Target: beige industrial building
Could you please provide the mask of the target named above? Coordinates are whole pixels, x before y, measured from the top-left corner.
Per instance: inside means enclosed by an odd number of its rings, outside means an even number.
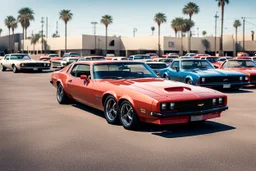
[[[142,53],[157,52],[158,46],[158,36],[148,36],[126,37],[122,37],[108,36],[108,53],[113,53],[118,56],[128,56],[133,54]],[[82,55],[101,54],[105,54],[105,36],[83,35],[79,35],[75,36],[68,36],[67,51],[73,51],[78,52]],[[206,52],[213,55],[215,53],[215,37],[191,37],[191,52],[200,53],[204,53]],[[170,37],[166,36],[161,36],[160,39],[161,50],[161,54],[169,53],[174,52],[181,54],[181,38]],[[65,37],[61,37],[57,38],[47,38],[45,46],[43,48],[43,52],[46,50],[47,53],[57,53],[61,56],[64,52],[65,48]],[[235,35],[224,35],[223,41],[223,45],[224,53],[228,55],[233,55],[235,47]],[[24,51],[31,53],[41,53],[42,49],[41,43],[39,41],[36,45],[31,44],[31,40],[24,40]],[[256,52],[256,42],[250,33],[249,35],[245,35],[245,51],[250,52]],[[238,34],[237,51],[243,51],[243,36]],[[188,38],[183,36],[183,54],[188,51]],[[203,38],[209,41],[210,48],[206,50],[202,43]],[[6,37],[4,44],[0,37],[0,49],[5,43],[5,47],[9,45]],[[219,42],[221,38],[217,37],[216,42],[217,46],[216,51],[219,51]],[[21,42],[16,42],[16,46],[22,51],[22,40],[21,45],[17,45]]]

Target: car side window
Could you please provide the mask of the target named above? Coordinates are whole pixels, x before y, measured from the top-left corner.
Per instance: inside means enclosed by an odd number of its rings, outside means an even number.
[[[63,57],[64,59],[64,57],[68,57],[70,55],[68,54],[64,54]]]
[[[133,60],[133,56],[131,56],[130,55],[129,60]]]
[[[175,67],[179,68],[179,61],[176,61],[172,63],[171,68],[174,69],[175,69]]]
[[[226,62],[223,64],[223,68],[228,68],[227,65],[228,62]]]
[[[87,75],[87,76],[89,79],[91,75],[90,72],[90,65],[82,64],[78,64],[74,66],[70,74],[74,77],[77,77],[78,78],[82,75]]]
[[[10,60],[10,55],[6,55],[4,59],[6,60]]]

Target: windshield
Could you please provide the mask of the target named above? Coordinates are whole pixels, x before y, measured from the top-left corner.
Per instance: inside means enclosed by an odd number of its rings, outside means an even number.
[[[181,62],[181,68],[184,69],[214,69],[214,67],[206,60],[185,60]]]
[[[156,54],[147,54],[150,56],[159,56]]]
[[[153,64],[147,63],[148,66],[153,69],[163,69],[167,67],[167,65],[165,64],[160,64],[162,63],[157,64]]]
[[[134,60],[147,59],[151,59],[151,57],[149,56],[136,56],[135,55]]]
[[[228,68],[249,68],[256,67],[256,64],[253,62],[249,60],[230,60],[228,63]]]
[[[80,56],[78,53],[70,53],[70,57],[75,57]]]
[[[58,55],[56,54],[50,54],[49,57],[58,57]]]
[[[156,78],[157,76],[150,68],[150,67],[143,63],[125,63],[119,62],[121,63],[115,63],[99,64],[95,64],[93,67],[94,80],[95,79],[128,79],[147,78]]]
[[[218,58],[206,58],[209,62],[214,63],[218,62]]]
[[[18,54],[16,55],[12,55],[10,56],[10,60],[30,60],[31,58],[27,55]]]
[[[179,58],[179,56],[175,55],[171,55],[173,56],[169,56],[166,58]]]

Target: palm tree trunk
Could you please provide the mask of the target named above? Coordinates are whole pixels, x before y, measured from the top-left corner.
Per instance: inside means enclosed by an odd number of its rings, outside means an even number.
[[[191,28],[189,29],[188,38],[189,36],[188,43],[188,53],[190,53],[191,47]],[[190,22],[192,20],[192,16],[190,13],[189,18]]]
[[[175,37],[177,37],[177,31],[175,31]]]
[[[27,28],[25,28],[25,41],[27,38]]]
[[[15,41],[14,32],[14,28],[12,28],[13,38],[13,52],[14,54],[15,45]]]
[[[152,29],[152,37],[154,35],[154,31]]]
[[[33,54],[35,54],[35,44],[33,44]]]
[[[65,22],[65,53],[67,53],[67,22]]]
[[[222,14],[221,19],[221,31],[220,46],[220,50],[219,55],[222,56],[223,56],[223,30],[224,16],[224,4],[222,4],[222,11],[220,12],[222,12],[221,16]]]
[[[236,34],[235,41],[235,50],[234,55],[238,54],[237,53],[237,28],[236,26],[235,33]]]
[[[160,49],[161,51],[160,46],[160,24],[158,24],[158,55],[161,56],[161,52]]]
[[[181,56],[183,56],[183,34],[181,30]]]
[[[23,26],[23,34],[22,41],[23,39],[22,46],[22,53],[24,53],[24,39],[25,33],[24,35],[25,31],[25,28]]]
[[[107,33],[108,26],[106,24],[106,34],[105,41],[106,39],[105,50],[105,54],[107,54],[107,50],[108,44],[107,37],[108,31]]]
[[[10,38],[11,40],[10,33],[10,27],[9,30],[9,42],[8,53],[10,53],[10,45],[11,47],[10,42]]]

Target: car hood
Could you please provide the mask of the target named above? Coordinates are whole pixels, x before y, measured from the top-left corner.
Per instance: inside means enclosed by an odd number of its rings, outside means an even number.
[[[245,75],[239,72],[234,71],[230,71],[215,69],[208,69],[206,70],[192,70],[188,71],[191,72],[201,77],[206,77],[213,76],[211,77],[226,76],[245,76]]]
[[[233,70],[242,72],[246,74],[255,75],[256,75],[256,68],[240,68],[236,69],[233,69]]]
[[[32,60],[16,60],[15,63],[48,63],[50,62],[44,61],[35,60],[31,59]]]
[[[209,98],[211,96],[215,97],[216,96],[224,95],[221,93],[217,91],[211,89],[200,87],[188,85],[183,83],[166,80],[159,78],[144,78],[146,79],[142,79],[124,80],[126,79],[118,80],[103,80],[100,82],[106,82],[114,86],[117,86],[123,90],[127,89],[128,90],[137,91],[135,92],[140,93],[151,97],[157,99],[179,100],[183,100]]]

